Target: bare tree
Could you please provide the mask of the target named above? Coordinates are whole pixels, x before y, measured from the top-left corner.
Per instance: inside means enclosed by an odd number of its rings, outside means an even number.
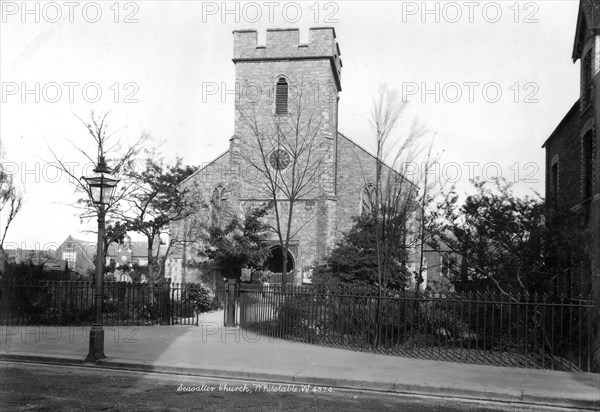
[[[259,121],[255,111],[247,112],[238,109],[241,119],[251,130],[251,136],[242,143],[248,146],[241,150],[243,159],[257,172],[260,190],[270,200],[275,218],[275,224],[269,227],[277,236],[283,254],[282,274],[284,279],[287,272],[290,242],[310,220],[294,226],[295,208],[299,200],[315,199],[325,194],[319,179],[330,171],[333,165],[327,161],[334,140],[323,136],[322,108],[317,105],[309,105],[307,101],[303,101],[302,86],[299,84],[297,97],[289,101],[287,113],[275,114],[266,121]]]
[[[417,268],[416,279],[416,287],[419,288],[424,281],[423,274],[425,270],[425,247],[435,244],[434,237],[436,232],[432,220],[432,206],[435,201],[442,193],[446,188],[446,182],[438,178],[430,179],[430,172],[439,164],[440,154],[433,155],[433,147],[435,140],[435,133],[427,150],[426,158],[421,164],[419,172],[419,177],[420,195],[418,200],[420,212],[418,223],[418,237],[416,240],[416,244],[419,249],[419,264]]]
[[[365,182],[373,185],[373,190],[370,194],[370,212],[375,227],[378,270],[378,284],[381,292],[392,282],[402,282],[406,279],[393,279],[398,272],[396,268],[401,265],[406,273],[405,266],[412,240],[415,236],[410,232],[414,230],[414,214],[417,204],[418,186],[407,177],[407,167],[415,165],[418,152],[420,139],[425,132],[415,120],[407,133],[401,133],[400,122],[407,105],[401,101],[397,91],[382,86],[373,104],[371,123],[374,130],[376,151],[374,182]],[[370,172],[365,170],[365,180],[372,178]]]
[[[0,162],[0,220],[4,219],[3,231],[0,240],[0,250],[2,250],[7,233],[12,222],[21,209],[23,200],[23,196],[20,190],[16,187],[13,175],[8,173],[5,168],[3,163]]]
[[[85,163],[92,165],[96,168],[101,160],[106,161],[115,175],[119,175],[125,167],[131,168],[144,143],[150,136],[142,135],[133,144],[127,145],[123,150],[121,142],[116,135],[123,128],[111,131],[107,120],[109,113],[97,114],[92,110],[89,122],[76,115],[75,116],[85,127],[92,143],[89,149],[78,146],[72,140],[67,139],[68,143],[80,154]],[[75,188],[76,192],[80,195],[74,206],[81,211],[80,217],[90,218],[96,216],[98,212],[97,208],[92,202],[91,189],[80,176],[76,176],[74,168],[69,165],[73,165],[59,157],[52,147],[48,146],[57,168],[69,177],[69,181]],[[108,218],[114,218],[114,210],[116,205],[130,193],[131,188],[127,185],[120,185],[119,189],[104,207]],[[107,237],[107,231],[104,238],[104,251],[114,241]],[[92,151],[96,151],[97,159],[93,159]]]
[[[435,134],[431,137],[429,145],[425,145],[430,132],[416,119],[409,123],[411,127],[405,127],[407,115],[407,103],[403,102],[398,92],[383,85],[373,104],[371,122],[375,136],[376,158],[376,170],[370,209],[375,224],[378,260],[378,280],[381,288],[386,288],[389,284],[393,266],[397,266],[398,256],[407,256],[412,251],[416,252],[418,263],[416,267],[417,288],[422,282],[422,274],[424,270],[424,257],[425,247],[431,239],[428,208],[431,202],[441,193],[443,182],[429,178],[430,172],[439,161],[439,155],[433,155],[433,149]],[[365,181],[370,174],[365,170]]]

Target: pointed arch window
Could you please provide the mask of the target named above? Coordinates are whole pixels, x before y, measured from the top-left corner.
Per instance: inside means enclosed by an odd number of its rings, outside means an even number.
[[[213,191],[212,195],[211,202],[216,208],[222,208],[223,204],[227,202],[229,197],[227,192],[224,186],[222,185],[218,185]]]
[[[280,77],[277,82],[276,86],[275,107],[275,114],[279,115],[283,115],[288,113],[288,83],[285,77]]]
[[[363,189],[361,196],[361,215],[368,215],[372,213],[373,209],[374,201],[375,189],[374,185],[370,184]]]
[[[220,221],[224,211],[226,210],[229,199],[229,193],[223,185],[219,185],[212,191],[211,202],[212,216],[214,221]]]

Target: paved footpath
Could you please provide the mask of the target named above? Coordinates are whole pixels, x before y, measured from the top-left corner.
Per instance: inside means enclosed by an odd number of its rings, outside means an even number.
[[[173,373],[298,384],[307,384],[416,394],[582,408],[600,411],[600,374],[579,373],[474,365],[373,354],[292,342],[260,336],[235,328],[222,327],[223,311],[201,315],[199,326],[167,326],[105,327],[105,353],[107,358],[99,362],[103,367],[159,371]],[[34,361],[64,364],[83,364],[88,350],[87,327],[10,327],[0,326],[0,359]]]

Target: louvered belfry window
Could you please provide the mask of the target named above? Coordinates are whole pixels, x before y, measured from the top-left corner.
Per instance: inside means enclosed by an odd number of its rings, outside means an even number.
[[[281,76],[278,80],[276,87],[275,113],[279,115],[288,113],[288,84],[285,78]]]

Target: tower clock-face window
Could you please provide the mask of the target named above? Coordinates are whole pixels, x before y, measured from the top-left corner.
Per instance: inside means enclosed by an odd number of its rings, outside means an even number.
[[[288,167],[290,160],[290,156],[288,152],[282,149],[277,149],[271,153],[269,158],[269,162],[272,167],[277,170],[282,170]]]

